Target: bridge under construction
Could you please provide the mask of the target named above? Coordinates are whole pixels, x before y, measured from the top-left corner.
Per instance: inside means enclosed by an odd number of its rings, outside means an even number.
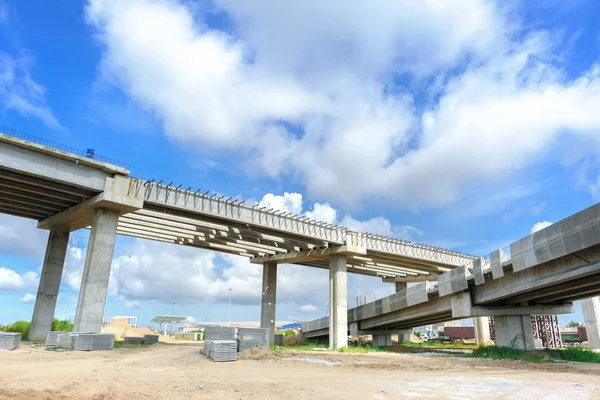
[[[470,317],[476,318],[479,335],[486,335],[481,317],[495,316],[497,341],[508,340],[518,334],[528,339],[531,327],[524,322],[529,315],[573,312],[572,301],[600,295],[600,205],[590,208],[512,244],[509,251],[499,250],[491,254],[489,260],[436,247],[365,233],[254,205],[225,196],[161,181],[136,179],[124,167],[41,144],[34,138],[0,133],[0,212],[38,221],[38,228],[50,230],[30,331],[31,340],[44,340],[53,319],[70,232],[84,227],[91,230],[75,320],[75,332],[98,332],[101,326],[116,236],[123,235],[228,253],[249,258],[251,262],[263,265],[261,327],[269,328],[272,341],[275,321],[278,264],[292,264],[329,269],[330,317],[303,324],[303,332],[309,336],[329,335],[330,348],[347,346],[349,334],[369,333],[384,341],[393,333],[406,334],[405,329],[421,324]],[[375,276],[396,285],[396,294],[353,309],[347,310],[347,273]],[[600,344],[598,329],[600,306],[596,297],[583,302],[590,343]]]

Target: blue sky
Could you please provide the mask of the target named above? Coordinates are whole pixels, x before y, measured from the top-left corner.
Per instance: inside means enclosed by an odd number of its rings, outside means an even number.
[[[367,230],[483,256],[529,233],[536,223],[556,221],[595,203],[600,197],[600,123],[599,6],[595,1],[510,1],[465,0],[428,7],[419,2],[382,0],[368,5],[361,1],[293,2],[277,5],[267,2],[146,0],[122,1],[57,1],[53,7],[40,7],[38,0],[0,1],[0,124],[128,162],[134,175],[227,194]],[[176,313],[214,321],[228,319],[229,290],[232,286],[231,320],[257,320],[260,270],[235,260],[204,252],[118,238],[111,290],[105,314],[152,315],[171,312],[174,301]],[[0,323],[31,316],[33,305],[25,295],[34,293],[47,233],[36,231],[34,222],[3,216],[0,220],[0,267],[5,269],[0,288]],[[323,316],[327,305],[327,272],[281,266],[278,320]],[[87,235],[85,231],[73,233],[57,314],[73,317]],[[349,305],[358,293],[372,300],[393,290],[375,279],[352,277],[349,283]],[[169,274],[161,284],[148,271]],[[35,238],[32,245],[23,245],[22,237]]]

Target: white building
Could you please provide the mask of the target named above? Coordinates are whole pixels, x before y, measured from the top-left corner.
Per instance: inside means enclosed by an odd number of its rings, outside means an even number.
[[[137,317],[135,316],[106,316],[108,317],[104,317],[102,323],[102,327],[103,327],[116,321],[122,319],[126,319],[128,324],[133,327],[137,327]]]

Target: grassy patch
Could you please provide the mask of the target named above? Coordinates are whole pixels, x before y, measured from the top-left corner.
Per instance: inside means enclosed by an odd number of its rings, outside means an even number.
[[[451,349],[476,349],[478,346],[475,344],[453,343],[449,344],[444,344],[440,342],[433,342],[429,341],[421,343],[413,343],[409,341],[405,341],[399,345],[404,347],[421,348],[428,348]]]
[[[557,350],[548,349],[544,351],[554,359],[568,361],[579,362],[600,363],[600,354],[597,353],[589,349],[581,347],[571,347],[563,349]]]
[[[27,340],[28,338],[31,323],[28,321],[20,320],[8,325],[3,326],[0,331],[5,332],[10,332],[21,333],[21,340]],[[63,320],[53,319],[51,331],[67,331],[69,332],[73,330],[73,322],[70,320]]]
[[[496,360],[505,360],[524,361],[537,363],[548,362],[548,356],[544,356],[541,352],[529,352],[514,348],[509,347],[487,346],[476,348],[471,355],[471,357],[478,358],[484,358]]]
[[[115,341],[114,346],[114,348],[144,348],[152,346],[153,345],[147,344],[139,344],[135,343],[133,344],[127,343],[127,344],[122,341]]]
[[[312,351],[315,349],[326,349],[329,351],[334,351],[328,349],[329,344],[325,342],[311,341],[304,341],[297,344],[283,346],[283,347],[272,345],[269,347],[273,350],[281,350],[282,348],[286,350],[308,351]],[[359,344],[349,343],[349,346],[347,347],[335,350],[339,352],[356,353],[362,353],[379,352],[386,351],[385,348],[370,344]]]

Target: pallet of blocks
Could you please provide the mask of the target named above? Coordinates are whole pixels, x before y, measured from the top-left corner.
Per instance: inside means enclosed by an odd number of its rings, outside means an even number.
[[[268,347],[269,343],[269,330],[266,328],[239,328],[238,331],[238,351],[241,352],[249,348],[259,346]]]
[[[10,351],[15,349],[19,346],[21,339],[21,333],[5,332],[0,332],[0,350],[8,350]]]
[[[211,340],[210,343],[210,357],[214,362],[220,362],[235,361],[237,353],[237,342],[234,340]]]
[[[222,327],[219,326],[215,327],[205,327],[205,341],[212,340],[235,340],[235,327]]]
[[[69,333],[70,332],[64,331],[49,331],[47,335],[47,339],[45,345],[46,346],[57,346],[58,344],[58,337],[61,335]]]
[[[146,334],[145,334],[142,339],[142,343],[145,344],[158,344],[159,336],[160,335]]]
[[[137,337],[128,336],[124,337],[124,343],[127,344],[142,344],[143,338],[141,337]]]

